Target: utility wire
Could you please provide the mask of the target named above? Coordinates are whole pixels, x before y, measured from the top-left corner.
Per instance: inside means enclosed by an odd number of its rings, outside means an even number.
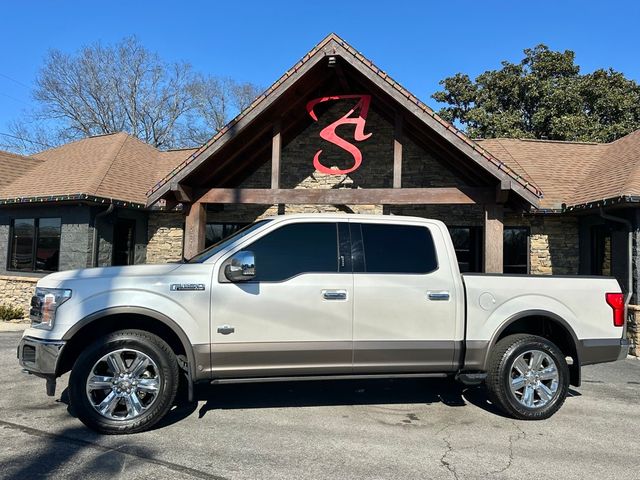
[[[1,132],[0,131],[0,135],[1,135],[13,138],[19,140],[28,142],[34,144],[46,147],[47,148],[53,148],[52,146],[44,143],[18,136]]]
[[[29,89],[32,87],[30,87],[24,83],[9,76],[0,72],[0,76],[12,81],[19,85]]]

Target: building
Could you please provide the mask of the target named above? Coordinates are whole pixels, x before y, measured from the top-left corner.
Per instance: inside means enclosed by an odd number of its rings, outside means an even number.
[[[336,35],[329,35],[228,125],[198,150],[161,152],[123,133],[89,138],[23,159],[7,154],[1,160],[11,174],[0,185],[0,290],[4,281],[4,301],[25,302],[24,287],[44,271],[91,266],[176,261],[197,251],[255,219],[274,214],[322,211],[414,215],[440,219],[450,227],[461,270],[511,273],[615,275],[638,304],[640,191],[640,130],[610,144],[595,144],[508,139],[472,140],[442,118]]]

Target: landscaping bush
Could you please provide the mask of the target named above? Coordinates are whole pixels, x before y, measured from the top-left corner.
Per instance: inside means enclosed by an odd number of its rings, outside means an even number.
[[[18,319],[22,319],[24,316],[24,312],[23,308],[7,305],[0,304],[0,320],[5,321],[13,320]]]

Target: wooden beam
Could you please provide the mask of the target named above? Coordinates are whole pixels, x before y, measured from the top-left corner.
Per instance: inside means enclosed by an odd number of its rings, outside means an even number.
[[[504,244],[503,206],[495,204],[486,204],[484,211],[484,269],[485,273],[503,273],[503,242]]]
[[[205,245],[206,225],[206,209],[203,203],[198,202],[189,205],[186,215],[183,254],[185,258],[189,259],[204,249]]]
[[[403,150],[403,141],[402,137],[403,133],[403,118],[397,111],[395,115],[394,142],[394,156],[393,179],[393,188],[401,188],[402,184],[402,172]]]
[[[512,184],[511,180],[502,179],[497,187],[496,196],[496,203],[503,204],[507,202],[509,194],[509,192],[512,188]]]
[[[495,193],[491,188],[421,188],[399,189],[378,188],[374,189],[237,189],[215,188],[208,191],[199,198],[199,202],[205,203],[238,204],[314,204],[318,205],[373,204],[405,205],[410,204],[473,204],[484,203],[493,201]]]
[[[280,184],[280,172],[281,150],[282,145],[281,138],[281,121],[279,120],[275,122],[273,129],[272,146],[271,185],[271,189],[278,189]]]
[[[181,184],[177,182],[171,182],[171,191],[174,195],[177,201],[181,203],[188,203],[193,202],[194,198],[193,197],[193,192],[191,187]]]

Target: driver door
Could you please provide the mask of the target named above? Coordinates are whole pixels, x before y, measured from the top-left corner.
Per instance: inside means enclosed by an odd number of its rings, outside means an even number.
[[[211,308],[212,364],[214,377],[248,377],[285,376],[324,373],[349,373],[352,369],[353,279],[349,249],[348,223],[319,219],[312,222],[279,222],[257,239],[247,240],[218,263],[214,271]],[[232,282],[225,275],[225,268],[238,252],[252,252],[255,260],[255,276],[248,281]]]

